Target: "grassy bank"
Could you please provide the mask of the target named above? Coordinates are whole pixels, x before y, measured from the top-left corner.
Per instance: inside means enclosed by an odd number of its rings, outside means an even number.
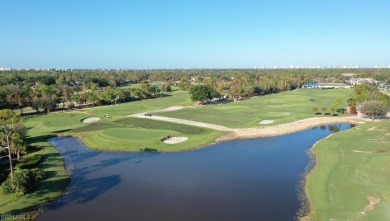
[[[130,125],[124,120],[122,123],[114,122],[127,116],[125,115],[160,109],[176,105],[187,105],[191,104],[188,93],[179,91],[162,98],[133,102],[117,105],[98,107],[81,111],[63,112],[58,112],[47,115],[30,116],[25,123],[28,130],[28,145],[43,147],[39,152],[32,152],[24,157],[31,158],[38,154],[42,154],[44,159],[43,163],[38,166],[46,172],[47,178],[40,186],[38,190],[30,194],[20,197],[9,195],[3,195],[0,190],[0,214],[15,215],[35,211],[41,206],[47,202],[54,199],[61,194],[67,184],[68,179],[61,156],[47,141],[48,138],[61,134],[68,134],[75,135],[87,132],[90,132],[92,137],[96,133],[108,133],[110,136],[110,130],[99,132],[98,130],[103,129],[99,126],[116,128],[123,128],[123,131],[119,133],[126,137],[128,129],[137,134],[143,134],[141,130],[144,130],[146,135],[150,133],[146,129],[138,129],[138,125]],[[98,123],[89,125],[82,123],[82,119],[92,116],[97,116],[103,119]],[[210,142],[213,137],[218,135],[210,135],[214,132],[203,130],[201,133],[206,135],[200,137],[204,138],[209,136],[211,138],[198,141],[199,145],[203,142]],[[85,127],[85,132],[78,131],[75,129]],[[112,117],[108,119],[103,118],[106,113]],[[176,129],[180,131],[169,132],[169,134],[173,132],[178,133],[187,131]],[[119,134],[113,133],[111,140]],[[110,146],[114,150],[115,144]],[[123,145],[121,150],[125,150]]]
[[[220,105],[207,105],[197,108],[184,109],[172,112],[158,113],[156,115],[179,118],[203,122],[222,125],[223,126],[235,128],[254,127],[259,126],[258,122],[262,120],[274,120],[274,125],[298,120],[315,116],[313,112],[313,107],[321,108],[323,107],[327,108],[329,113],[332,106],[332,102],[335,98],[340,97],[345,101],[350,97],[351,90],[345,89],[321,90],[301,90],[285,92],[258,97],[254,97],[243,101]],[[315,101],[309,101],[312,97]],[[345,107],[346,103],[341,106]]]
[[[132,102],[123,104],[99,107],[77,111],[52,113],[48,115],[33,116],[25,123],[29,130],[29,145],[43,146],[45,160],[41,167],[48,173],[48,179],[44,181],[37,192],[18,198],[13,198],[9,196],[0,195],[0,214],[19,214],[23,212],[35,210],[41,205],[59,195],[68,182],[62,160],[57,152],[46,140],[50,137],[59,135],[68,135],[81,137],[88,146],[95,149],[117,151],[138,151],[145,148],[149,148],[161,151],[173,151],[188,150],[204,146],[213,142],[218,137],[224,134],[224,132],[184,125],[147,119],[128,118],[127,115],[158,110],[163,108],[180,105],[184,106],[194,104],[190,100],[187,92],[178,91],[162,98]],[[313,107],[330,107],[334,98],[339,97],[345,98],[349,96],[350,90],[300,90],[254,98],[239,102],[221,105],[209,105],[199,108],[191,108],[159,114],[177,118],[181,118],[217,124],[230,127],[248,127],[259,126],[257,121],[266,120],[275,120],[274,124],[284,123],[315,116],[312,111]],[[163,143],[161,139],[168,136],[181,136],[190,138],[182,143],[171,145]],[[82,119],[89,117],[100,117],[100,121],[89,124],[82,123]],[[111,118],[104,118],[107,113]],[[313,97],[316,101],[308,101]]]
[[[36,214],[31,212],[35,211],[47,202],[52,200],[59,196],[65,188],[69,180],[61,157],[55,148],[50,145],[47,141],[48,136],[44,135],[37,135],[31,134],[29,145],[39,146],[43,149],[36,152],[30,153],[23,157],[32,157],[42,153],[44,161],[38,167],[45,171],[46,175],[46,179],[41,183],[38,190],[32,193],[19,197],[15,195],[3,195],[0,190],[0,214],[7,215],[15,215],[27,213],[31,213],[32,218]]]
[[[77,135],[81,135],[82,139],[88,147],[99,150],[122,151],[140,151],[140,149],[150,148],[159,151],[177,151],[188,150],[204,146],[213,142],[218,137],[224,133],[222,132],[190,126],[146,119],[130,118],[126,118],[117,121],[109,122],[99,122],[85,127],[70,131],[70,134]],[[185,142],[172,145],[163,143],[161,139],[168,136],[188,137],[189,139]]]
[[[387,175],[390,173],[390,121],[387,120],[379,123],[367,123],[351,130],[337,134],[318,143],[312,150],[316,158],[316,166],[312,172],[307,176],[306,191],[308,199],[310,203],[310,212],[309,217],[313,220],[390,220],[390,176]]]
[[[89,109],[82,111],[85,115],[92,116],[96,116],[103,117],[106,113],[113,118],[120,118],[129,115],[144,112],[151,111],[173,106],[184,106],[193,105],[193,102],[191,102],[188,92],[184,91],[178,91],[169,94],[165,97],[153,99],[138,101],[114,105],[103,106]]]

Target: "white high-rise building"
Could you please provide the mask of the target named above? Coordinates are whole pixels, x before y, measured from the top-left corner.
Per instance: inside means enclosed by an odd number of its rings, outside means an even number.
[[[0,67],[0,71],[9,71],[13,69],[9,67]]]

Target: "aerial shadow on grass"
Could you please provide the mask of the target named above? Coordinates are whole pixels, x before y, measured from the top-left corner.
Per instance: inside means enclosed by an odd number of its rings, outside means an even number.
[[[47,140],[55,136],[52,134],[46,134],[44,135],[31,137],[27,137],[26,142],[30,144],[32,143],[47,142]]]
[[[70,131],[72,129],[65,129],[61,130],[53,131],[52,133],[56,134],[63,133]]]

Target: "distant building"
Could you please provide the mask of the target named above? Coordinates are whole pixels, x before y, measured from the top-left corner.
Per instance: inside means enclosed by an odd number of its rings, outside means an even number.
[[[319,84],[314,83],[310,83],[309,84],[305,84],[301,87],[303,88],[310,89],[318,89],[319,88]]]
[[[319,87],[319,88],[324,89],[334,89],[336,88],[341,89],[339,88],[344,89],[351,89],[352,87],[353,86],[342,83],[318,83]]]
[[[9,71],[13,69],[9,67],[0,67],[0,71]]]
[[[302,88],[311,89],[333,89],[338,88],[351,89],[352,87],[353,86],[349,85],[343,83],[310,83],[302,86]]]
[[[378,89],[383,90],[390,90],[390,85],[389,85],[384,82],[375,80],[372,78],[351,78],[349,81],[349,82],[352,86],[362,84],[364,83],[369,84],[374,84],[378,86]]]
[[[377,81],[372,78],[351,78],[349,81],[350,84],[352,85],[356,85],[366,83],[374,83],[376,84],[380,81]]]

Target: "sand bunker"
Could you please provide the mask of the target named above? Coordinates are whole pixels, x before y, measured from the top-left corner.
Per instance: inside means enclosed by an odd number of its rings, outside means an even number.
[[[275,121],[273,120],[263,120],[259,122],[259,124],[264,125],[271,124]]]
[[[365,214],[365,213],[373,210],[375,205],[379,203],[380,203],[380,199],[376,197],[368,196],[367,197],[368,201],[369,199],[369,204],[364,208],[363,212],[360,213],[364,214]]]
[[[167,144],[175,144],[183,142],[189,139],[187,138],[189,137],[172,137],[165,139],[163,142]]]
[[[99,121],[101,119],[98,117],[89,117],[91,118],[87,118],[82,121],[84,123],[91,123]]]

